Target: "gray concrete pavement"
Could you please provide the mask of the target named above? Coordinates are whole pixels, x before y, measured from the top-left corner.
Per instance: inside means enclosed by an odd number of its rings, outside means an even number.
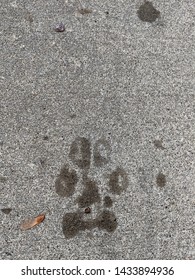
[[[195,133],[195,51],[194,47],[195,37],[195,8],[193,0],[182,1],[176,0],[156,0],[149,2],[142,0],[109,0],[101,1],[51,0],[43,1],[1,0],[0,16],[1,20],[0,36],[1,46],[0,79],[1,84],[0,97],[0,241],[1,259],[195,259],[195,174],[194,163]],[[47,216],[41,224],[27,231],[20,230],[21,222],[43,213]],[[56,28],[59,23],[64,23],[65,32],[57,32]]]

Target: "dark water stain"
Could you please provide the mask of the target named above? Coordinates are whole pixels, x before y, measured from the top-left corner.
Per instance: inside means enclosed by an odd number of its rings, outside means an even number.
[[[66,238],[71,238],[76,236],[81,231],[90,230],[94,228],[106,230],[108,232],[113,232],[117,226],[117,222],[115,214],[113,212],[106,210],[100,211],[94,220],[89,214],[87,221],[85,220],[86,214],[91,213],[91,205],[101,202],[101,199],[97,182],[88,177],[89,170],[91,163],[91,158],[92,154],[90,141],[83,137],[77,137],[71,144],[69,152],[69,157],[74,165],[81,169],[83,190],[77,198],[75,202],[78,203],[78,208],[83,208],[82,210],[78,209],[78,212],[72,213],[67,213],[63,216],[62,227],[63,233]],[[74,193],[76,185],[78,181],[77,173],[74,169],[70,169],[68,165],[65,165],[61,170],[55,184],[56,191],[61,197],[70,196]],[[100,167],[108,163],[109,163],[111,150],[110,144],[105,139],[100,139],[94,144],[93,155],[93,162],[96,167]],[[126,173],[122,168],[118,167],[109,175],[109,183],[110,191],[114,194],[119,194],[127,188],[128,184],[128,178]],[[113,201],[109,195],[104,197],[104,207],[108,208],[113,206]]]
[[[71,114],[70,117],[72,119],[76,118],[76,114]]]
[[[113,232],[116,229],[117,225],[117,221],[115,216],[114,213],[111,212],[107,210],[105,210],[96,218],[97,222],[96,222],[99,229],[104,229],[109,232]]]
[[[89,14],[92,13],[92,10],[86,8],[82,8],[78,10],[79,13],[83,15]]]
[[[0,175],[0,183],[5,183],[6,182],[8,178],[4,176]]]
[[[49,141],[49,138],[46,134],[43,138],[43,140],[47,141],[48,139]]]
[[[151,23],[155,21],[160,15],[160,11],[156,10],[153,6],[152,2],[146,1],[145,2],[145,3],[141,5],[138,11],[137,12],[138,16],[141,20],[145,22],[149,22]]]
[[[117,167],[115,171],[114,171],[110,174],[109,183],[110,190],[113,194],[117,194],[119,195],[127,188],[128,184],[128,177],[126,173],[122,168],[118,167]]]
[[[163,147],[162,140],[154,140],[153,142],[156,148],[161,149],[166,149]]]
[[[86,222],[81,219],[81,215],[78,213],[66,213],[63,218],[62,227],[63,232],[66,238],[71,238],[75,236],[79,233],[79,231],[87,229],[86,228]]]
[[[75,165],[82,169],[89,169],[90,165],[91,153],[90,143],[89,140],[83,137],[79,137],[75,139],[71,145],[69,155],[69,157]]]
[[[33,22],[33,17],[29,11],[27,11],[25,15],[26,22],[27,21],[31,23]]]
[[[77,198],[77,201],[80,208],[88,207],[89,206],[97,202],[100,202],[100,197],[97,184],[96,183],[96,182],[89,179],[87,179],[84,183],[85,186],[83,191],[82,195]]]
[[[63,197],[68,197],[72,195],[74,193],[76,184],[77,184],[78,180],[77,174],[75,170],[71,169],[66,165],[61,169],[61,170],[55,183],[55,187],[56,191],[57,194]]]
[[[156,180],[156,182],[159,187],[164,187],[166,184],[166,176],[162,173],[161,172],[157,175]]]
[[[105,196],[104,199],[104,207],[109,207],[107,208],[112,207],[113,203],[112,198],[111,200],[110,196]]]
[[[10,208],[4,208],[0,210],[5,214],[11,214],[9,213],[13,210]]]
[[[111,148],[109,142],[103,139],[100,139],[95,143],[93,152],[94,156],[94,164],[96,167],[100,167],[108,163],[110,159]]]
[[[63,233],[66,238],[72,238],[76,236],[80,231],[90,230],[97,227],[97,228],[106,230],[108,232],[114,232],[117,226],[116,216],[112,212],[105,210],[97,216],[97,218],[86,221],[85,221],[81,218],[84,216],[79,213],[67,213],[63,216],[62,227]]]

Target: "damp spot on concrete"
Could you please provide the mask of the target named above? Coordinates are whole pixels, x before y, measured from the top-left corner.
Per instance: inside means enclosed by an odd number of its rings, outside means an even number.
[[[94,148],[94,152],[93,150],[94,158],[94,164],[96,167],[100,167],[108,163],[110,159],[111,148],[109,142],[103,139],[100,139],[95,143]]]
[[[86,222],[85,221],[81,219],[81,217],[79,213],[66,213],[63,218],[62,227],[63,232],[66,238],[72,238],[76,236],[79,232],[81,230],[85,230],[85,226]]]
[[[161,172],[157,175],[156,180],[156,182],[159,187],[164,187],[166,184],[166,176],[162,173]]]
[[[104,210],[96,219],[97,221],[96,222],[99,229],[104,229],[108,231],[108,232],[112,232],[115,231],[115,230],[117,226],[117,221],[115,216],[114,213],[111,212],[107,210]]]
[[[83,137],[78,137],[71,145],[69,155],[69,157],[75,165],[82,169],[88,169],[90,166],[91,153],[90,144],[89,140]]]
[[[113,203],[112,198],[111,200],[110,196],[105,196],[104,199],[104,207],[108,207],[106,208],[112,207]]]
[[[28,10],[25,15],[26,22],[27,21],[31,23],[33,22],[33,18],[30,12]]]
[[[42,167],[44,167],[46,163],[46,159],[40,158],[40,163]]]
[[[70,146],[69,154],[69,158],[74,166],[81,168],[80,172],[82,188],[80,195],[75,199],[74,203],[78,204],[78,210],[74,213],[64,213],[62,224],[63,232],[66,238],[73,238],[81,231],[90,230],[96,228],[98,230],[102,229],[112,233],[117,228],[117,222],[115,214],[107,209],[105,209],[113,206],[113,202],[110,196],[101,197],[99,190],[99,183],[89,177],[89,169],[91,165],[91,157],[93,160],[93,166],[100,167],[110,162],[111,145],[104,139],[100,139],[95,142],[93,149],[91,147],[92,145],[89,140],[83,137],[77,137]],[[65,165],[61,170],[55,184],[56,192],[63,197],[72,195],[74,193],[76,185],[78,181],[77,173],[74,169],[70,169],[69,165]],[[118,167],[107,176],[110,191],[114,194],[120,195],[128,186],[128,177],[126,172],[122,168]],[[95,203],[95,208],[103,200],[103,211],[98,211],[97,216],[94,212],[92,207]],[[94,215],[89,215],[92,211]],[[96,218],[92,218],[95,214]]]
[[[55,187],[56,191],[57,194],[63,197],[68,197],[70,196],[74,193],[76,184],[77,184],[78,180],[77,174],[75,170],[71,169],[66,165],[65,165],[61,170],[59,175],[55,183]]]
[[[85,186],[82,195],[77,198],[77,201],[80,208],[88,207],[89,206],[97,202],[100,202],[100,197],[97,184],[95,183],[97,182],[87,179],[84,183]]]
[[[78,10],[79,13],[83,15],[89,14],[92,13],[92,10],[86,8],[82,8]]]
[[[72,119],[76,118],[76,114],[71,114],[70,117]]]
[[[9,213],[13,210],[10,208],[4,208],[0,210],[5,214],[11,214]]]
[[[114,171],[110,174],[109,183],[110,190],[113,194],[117,194],[119,195],[127,188],[128,184],[128,177],[126,173],[122,168],[118,167],[117,167],[115,171]]]
[[[7,177],[0,175],[0,183],[5,183],[7,181]]]
[[[114,232],[117,226],[117,221],[115,215],[111,212],[107,210],[104,210],[104,211],[100,213],[97,217],[98,218],[92,219],[87,221],[83,220],[83,215],[79,213],[67,213],[63,216],[62,227],[63,233],[64,235],[67,239],[75,237],[80,231],[90,230],[94,228],[103,229],[107,231],[108,232]]]
[[[145,22],[149,22],[151,23],[155,21],[160,15],[160,11],[159,11],[153,7],[153,6],[152,2],[146,1],[145,2],[145,3],[141,5],[138,11],[137,12],[138,16],[141,20]]]
[[[153,142],[155,147],[159,149],[163,149],[162,150],[166,148],[163,147],[162,140],[154,140]]]
[[[43,138],[43,140],[48,141],[49,139],[49,138],[46,134]]]

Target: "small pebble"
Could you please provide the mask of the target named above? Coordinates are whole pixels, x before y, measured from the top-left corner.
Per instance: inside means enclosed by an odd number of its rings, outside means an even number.
[[[64,32],[65,30],[65,25],[61,22],[62,23],[58,23],[55,27],[55,31],[58,32]]]
[[[85,214],[86,212],[87,214],[91,212],[91,210],[88,206],[85,210]]]

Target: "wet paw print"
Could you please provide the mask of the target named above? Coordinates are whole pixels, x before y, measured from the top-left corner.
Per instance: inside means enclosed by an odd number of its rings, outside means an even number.
[[[102,195],[100,191],[100,187],[102,188],[104,184],[99,184],[88,176],[91,167],[100,168],[109,163],[110,159],[111,148],[107,140],[99,139],[95,144],[92,151],[90,141],[83,137],[77,137],[70,147],[69,158],[74,166],[72,169],[67,163],[63,166],[56,180],[55,187],[57,194],[62,197],[72,197],[76,191],[76,189],[80,184],[81,191],[75,201],[78,206],[76,212],[65,213],[63,217],[62,227],[65,238],[71,238],[77,235],[80,231],[89,230],[96,228],[110,232],[114,232],[117,227],[117,219],[114,213],[110,210],[113,204],[112,198],[110,197],[109,192],[115,195],[119,195],[127,188],[128,182],[128,178],[126,173],[122,168],[118,167],[109,174],[108,173],[107,193]],[[79,178],[76,168],[80,169],[82,178]],[[99,210],[94,219],[93,217],[98,205]]]

